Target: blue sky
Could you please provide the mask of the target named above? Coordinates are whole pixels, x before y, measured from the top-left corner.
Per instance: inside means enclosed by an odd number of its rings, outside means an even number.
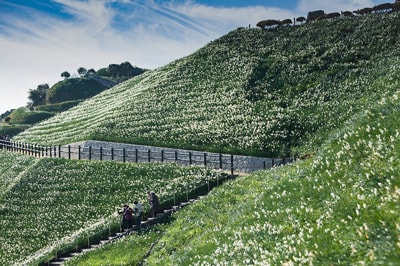
[[[358,0],[242,0],[175,0],[169,1],[153,0],[0,0],[0,114],[10,109],[25,106],[28,101],[28,89],[36,89],[39,84],[47,83],[51,86],[61,80],[61,72],[67,71],[74,75],[79,67],[99,69],[113,63],[120,63],[128,61],[133,65],[153,69],[190,54],[208,43],[241,26],[254,26],[259,21],[265,19],[282,19],[306,16],[308,11],[320,9],[330,12],[370,7],[386,1]]]

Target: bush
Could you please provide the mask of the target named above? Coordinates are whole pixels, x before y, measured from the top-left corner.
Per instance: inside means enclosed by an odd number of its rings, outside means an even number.
[[[54,85],[48,92],[46,96],[46,103],[49,104],[61,103],[62,102],[79,100],[89,98],[107,89],[108,88],[93,80],[82,78],[76,78],[72,79],[67,79],[59,82]]]

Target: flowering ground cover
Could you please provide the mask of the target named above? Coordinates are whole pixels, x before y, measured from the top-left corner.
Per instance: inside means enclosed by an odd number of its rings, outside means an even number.
[[[317,148],[329,133],[367,105],[377,101],[383,94],[390,95],[399,84],[399,56],[400,26],[397,22],[400,17],[400,13],[391,13],[323,21],[294,27],[283,27],[275,31],[263,31],[259,29],[238,29],[225,35],[186,57],[127,81],[19,134],[13,140],[46,145],[56,145],[91,139],[239,154],[279,157],[299,154],[307,147]]]
[[[0,245],[0,265],[11,265],[17,263],[33,264],[64,250],[68,247],[74,247],[92,235],[102,229],[118,230],[120,218],[115,211],[125,203],[131,204],[136,199],[142,202],[147,213],[146,190],[153,190],[159,195],[161,202],[169,200],[175,196],[185,196],[187,191],[201,184],[214,180],[220,175],[203,168],[190,167],[186,168],[180,167],[173,164],[128,164],[113,162],[95,162],[45,158],[37,159],[0,150],[1,169],[9,169],[0,174],[1,181],[0,200],[0,222],[2,230]]]
[[[145,265],[399,265],[400,261],[400,165],[400,100],[399,91],[388,98],[383,98],[372,107],[358,113],[342,128],[334,132],[314,158],[266,171],[260,171],[227,183],[215,189],[206,197],[174,215],[171,224],[164,228],[151,253],[144,261],[138,260]],[[150,237],[155,233],[151,233],[125,239],[137,243],[134,249],[127,249],[120,245],[106,247],[101,254],[111,264],[121,261],[119,257],[110,255],[117,251],[135,254],[144,254],[139,251],[144,240]],[[92,254],[88,253],[81,258],[75,258],[70,265],[103,265],[104,261],[96,260],[98,253]],[[137,265],[137,259],[126,259],[122,263],[126,265]]]
[[[102,256],[112,263],[136,264],[152,240],[158,238],[150,255],[142,262],[146,265],[398,265],[400,261],[399,178],[400,140],[399,99],[400,65],[400,12],[323,21],[269,31],[257,29],[237,29],[214,41],[191,55],[127,81],[31,128],[16,136],[13,140],[46,145],[56,145],[91,139],[264,156],[303,155],[309,159],[268,171],[260,171],[227,183],[211,192],[208,197],[180,211],[160,232],[154,231],[122,241],[117,249],[129,250],[133,243],[140,243],[134,248],[141,256],[121,259],[112,246],[104,249]],[[141,164],[136,165],[111,162],[80,162],[57,159],[25,159],[17,157],[23,167],[13,168],[13,159],[0,160],[0,166],[6,168],[1,187],[1,228],[6,228],[0,242],[0,264],[30,262],[59,248],[60,243],[73,242],[83,234],[93,234],[94,228],[107,226],[109,221],[117,220],[114,207],[151,187],[163,197],[170,197],[177,190],[184,194],[185,188],[176,184],[198,183],[210,174],[198,168],[180,168],[172,166]],[[88,254],[79,264],[102,265]],[[1,150],[0,156],[9,158],[9,154]]]

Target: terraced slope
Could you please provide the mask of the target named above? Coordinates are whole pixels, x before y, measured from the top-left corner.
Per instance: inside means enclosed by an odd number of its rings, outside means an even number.
[[[57,116],[39,124],[16,136],[14,140],[44,144],[64,144],[87,139],[92,139],[164,146],[267,156],[280,156],[316,148],[331,130],[338,127],[352,115],[380,98],[383,94],[390,95],[398,85],[399,77],[400,33],[399,12],[322,21],[294,27],[283,27],[275,31],[265,31],[258,29],[237,29],[208,44],[191,55],[123,83]]]

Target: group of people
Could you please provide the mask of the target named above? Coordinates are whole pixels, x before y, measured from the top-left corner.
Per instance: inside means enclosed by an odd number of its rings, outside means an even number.
[[[117,212],[122,215],[121,224],[121,231],[131,228],[135,223],[138,233],[141,229],[141,224],[143,213],[143,209],[142,204],[135,200],[134,205],[132,208],[128,204],[124,204],[123,208]],[[147,191],[147,196],[150,207],[150,217],[155,218],[157,213],[159,210],[159,201],[158,197],[155,193],[151,191]]]

